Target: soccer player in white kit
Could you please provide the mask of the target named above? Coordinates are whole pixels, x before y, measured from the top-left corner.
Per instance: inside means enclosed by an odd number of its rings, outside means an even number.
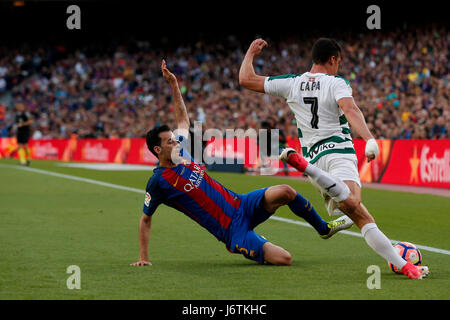
[[[341,48],[334,39],[321,38],[313,45],[312,52],[313,65],[310,71],[303,74],[292,74],[268,77],[257,75],[253,67],[253,59],[268,43],[262,39],[254,40],[246,53],[239,72],[239,82],[241,86],[251,90],[284,98],[295,115],[303,156],[299,155],[293,148],[287,148],[281,153],[280,159],[287,162],[298,170],[307,174],[311,181],[320,191],[324,197],[328,213],[334,215],[345,213],[350,219],[344,216],[345,223],[350,224],[354,222],[359,228],[368,245],[382,257],[396,266],[411,279],[421,279],[429,274],[428,267],[416,267],[397,254],[388,238],[380,231],[371,215],[361,202],[361,186],[357,164],[356,154],[354,149],[349,124],[366,142],[365,154],[370,162],[379,154],[377,143],[367,126],[363,115],[352,97],[352,89],[348,81],[337,75],[339,65],[341,61]]]

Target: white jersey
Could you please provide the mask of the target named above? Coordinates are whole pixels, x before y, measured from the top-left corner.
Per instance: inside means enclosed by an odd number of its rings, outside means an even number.
[[[348,122],[343,112],[338,106],[337,101],[345,97],[352,97],[352,90],[349,82],[340,76],[321,73],[313,73],[307,72],[303,74],[293,74],[278,76],[266,77],[264,85],[265,93],[286,99],[287,102],[294,114],[296,119],[299,137],[303,155],[308,162],[313,163],[326,154],[334,153],[349,154],[355,154],[353,143],[350,133]]]

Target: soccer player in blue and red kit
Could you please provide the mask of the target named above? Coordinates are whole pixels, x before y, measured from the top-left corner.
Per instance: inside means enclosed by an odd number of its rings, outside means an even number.
[[[321,237],[327,239],[340,230],[350,227],[340,218],[329,223],[323,220],[317,213],[310,202],[288,185],[278,185],[256,190],[246,194],[238,194],[228,189],[212,178],[187,153],[183,147],[187,140],[190,122],[187,113],[178,85],[176,77],[167,69],[164,59],[161,66],[163,75],[172,87],[177,123],[177,137],[166,125],[158,126],[148,132],[146,139],[148,148],[159,160],[159,166],[155,168],[152,176],[149,180],[146,189],[146,196],[139,228],[140,258],[133,266],[140,266],[151,265],[148,258],[148,245],[152,220],[152,216],[159,205],[164,204],[180,211],[201,225],[220,241],[225,243],[226,248],[233,253],[241,253],[247,258],[262,264],[266,262],[276,265],[290,265],[292,261],[290,253],[284,249],[273,244],[254,232],[254,228],[269,218],[280,206],[287,205],[293,213],[304,219],[315,228]]]

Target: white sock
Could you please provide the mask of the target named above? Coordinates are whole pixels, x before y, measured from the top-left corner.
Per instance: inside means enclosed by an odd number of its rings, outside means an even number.
[[[343,201],[348,198],[350,194],[350,190],[346,184],[342,180],[338,178],[333,176],[319,168],[311,164],[308,164],[304,172],[319,185],[323,191],[331,197],[334,201],[339,202]]]
[[[390,262],[400,269],[407,263],[395,250],[392,245],[388,238],[381,232],[375,223],[368,223],[361,228],[361,232],[367,243],[372,249],[389,262]]]

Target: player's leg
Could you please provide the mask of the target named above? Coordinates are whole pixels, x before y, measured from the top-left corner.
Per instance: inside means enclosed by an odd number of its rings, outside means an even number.
[[[363,236],[366,242],[373,250],[387,261],[392,263],[411,279],[417,279],[427,275],[428,271],[423,274],[421,269],[409,263],[399,255],[394,249],[390,241],[386,236],[378,227],[374,219],[366,208],[361,202],[361,188],[355,181],[345,181],[351,191],[349,196],[346,200],[339,203],[339,208],[349,216],[360,229]]]
[[[279,185],[268,188],[262,201],[262,207],[272,215],[280,206],[287,205],[294,214],[308,222],[318,233],[323,239],[327,239],[331,237],[336,233],[342,230],[350,228],[353,223],[348,217],[344,216],[330,222],[329,223],[322,219],[321,217],[314,208],[311,202],[309,201],[291,187],[287,185]]]
[[[369,223],[375,223],[375,221],[367,209],[361,202],[361,189],[357,183],[353,181],[343,181],[349,187],[350,193],[347,199],[338,203],[339,209],[349,216],[360,229],[365,225]]]
[[[427,268],[423,269],[415,266],[403,259],[394,249],[390,241],[378,227],[366,207],[360,202],[361,198],[361,187],[353,181],[345,181],[351,191],[351,194],[348,201],[344,201],[339,204],[340,208],[350,217],[361,230],[361,232],[367,244],[377,253],[389,262],[390,262],[399,268],[407,276],[412,279],[419,279],[429,274]]]
[[[26,163],[26,154],[25,147],[23,143],[19,143],[18,146],[19,163],[22,165],[25,165]]]
[[[28,144],[28,142],[24,144],[25,153],[26,157],[26,164],[29,165],[31,160],[31,155],[30,150]]]
[[[296,215],[307,221],[321,235],[325,235],[329,233],[330,229],[327,222],[320,217],[310,202],[288,185],[276,185],[268,188],[265,192],[262,202],[262,206],[271,216],[280,206],[288,205],[291,211]]]
[[[339,209],[347,215],[360,229],[368,245],[381,256],[401,269],[407,262],[399,256],[393,248],[389,240],[379,229],[376,224],[374,219],[366,208],[361,202],[361,190],[359,176],[356,162],[351,159],[343,157],[332,157],[328,156],[323,158],[323,162],[320,166],[327,169],[326,176],[334,178],[338,181],[342,181],[347,187],[349,192],[347,197],[341,201],[336,201],[337,199],[326,189],[323,190],[334,200],[338,203]],[[314,167],[315,171],[324,171],[318,167],[310,165],[307,167]],[[317,179],[317,173],[315,182],[321,178]]]
[[[290,253],[286,250],[270,242],[265,242],[262,249],[263,249],[263,253],[264,261],[274,265],[287,266],[291,265],[292,263],[292,257]]]
[[[339,208],[339,204],[333,200],[330,196],[323,191],[322,188],[315,183],[315,181],[308,177],[311,183],[317,190],[321,195],[323,197],[326,210],[330,216],[339,216],[345,214]]]
[[[392,263],[400,269],[407,263],[394,249],[389,239],[379,229],[376,224],[374,219],[366,208],[361,202],[361,187],[353,181],[345,181],[351,191],[350,196],[346,200],[339,203],[339,208],[348,215],[360,229],[363,236],[368,245],[377,253],[388,261]]]
[[[340,202],[348,198],[350,194],[350,191],[347,185],[340,179],[334,176],[314,165],[309,163],[299,154],[295,150],[291,148],[287,148],[281,153],[280,158],[281,160],[286,162],[301,172],[305,172],[310,178],[336,202]]]
[[[275,185],[277,186],[272,186],[266,189],[261,203],[264,209],[269,212],[273,213],[280,207],[289,203],[294,200],[297,195],[297,192],[293,188],[288,185]]]
[[[245,256],[244,257],[251,260],[256,261],[261,264],[265,262],[275,265],[284,266],[291,265],[292,261],[292,257],[290,253],[284,249],[280,247],[275,245],[252,230],[248,230],[244,236],[239,238],[239,239],[235,245],[235,249]]]
[[[418,268],[415,269],[396,253],[387,237],[380,231],[371,215],[361,202],[361,187],[354,181],[345,181],[333,175],[333,171],[342,173],[345,176],[348,170],[350,177],[356,169],[348,166],[348,162],[334,160],[334,166],[330,164],[329,173],[309,163],[293,149],[287,149],[280,155],[280,159],[286,161],[298,170],[306,173],[327,194],[335,201],[339,204],[339,209],[352,219],[352,220],[361,230],[361,232],[368,245],[381,256],[401,269],[405,266],[409,270],[404,270],[407,275],[411,278],[417,278],[421,275]]]

